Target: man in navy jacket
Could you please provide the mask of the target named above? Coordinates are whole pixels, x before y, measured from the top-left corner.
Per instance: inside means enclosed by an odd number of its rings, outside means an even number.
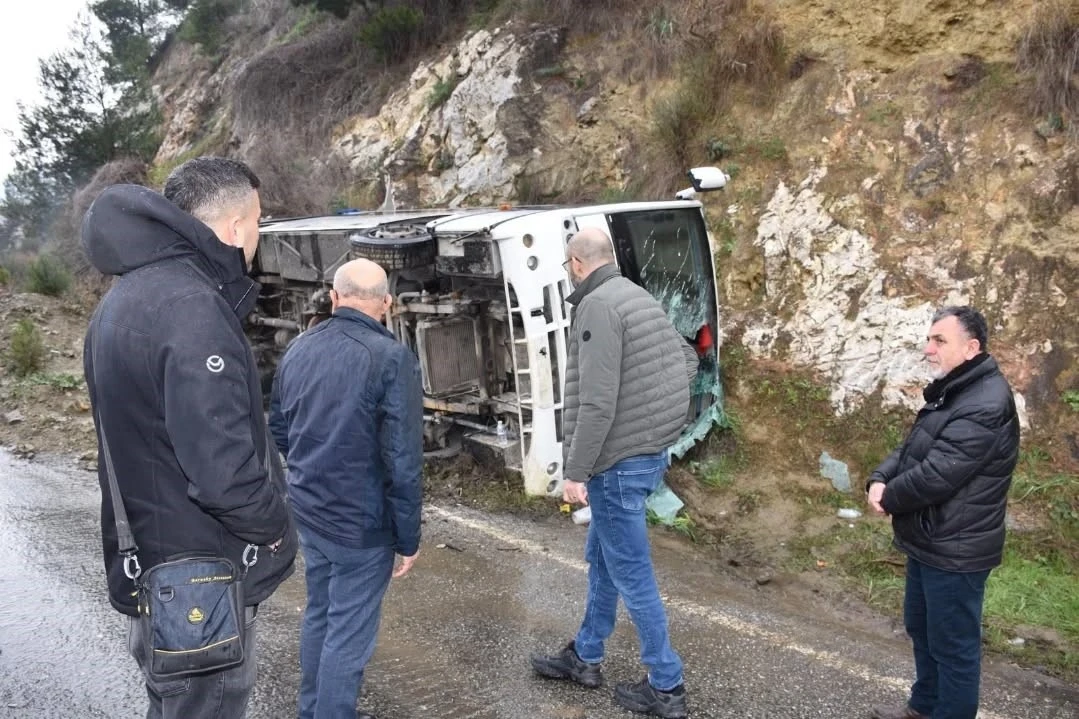
[[[354,719],[365,666],[374,651],[382,599],[391,577],[406,575],[417,556],[420,538],[422,443],[422,389],[418,359],[380,323],[391,303],[386,273],[375,263],[362,259],[343,264],[335,274],[331,295],[333,315],[307,331],[287,350],[275,377],[271,408],[271,432],[289,464],[289,490],[304,552],[308,598],[301,634],[299,719]],[[395,553],[404,559],[394,572]]]
[[[243,717],[255,679],[255,615],[258,607],[293,571],[297,544],[280,467],[273,473],[268,462],[280,460],[269,450],[259,374],[240,322],[253,308],[259,287],[246,274],[258,243],[258,178],[244,164],[226,158],[200,157],[179,166],[167,180],[163,196],[139,185],[116,185],[106,189],[87,211],[82,228],[83,247],[96,269],[118,278],[93,315],[84,344],[84,368],[101,445],[107,436],[120,493],[144,570],[178,556],[196,553],[228,557],[238,568],[249,543],[261,549],[243,580],[246,610],[245,662],[228,670],[165,682],[146,676],[150,718],[235,719]],[[125,575],[119,549],[105,461],[99,462],[103,548],[110,600],[115,609],[134,618],[138,616],[133,583]],[[140,667],[144,667],[140,622],[131,619],[129,644]]]

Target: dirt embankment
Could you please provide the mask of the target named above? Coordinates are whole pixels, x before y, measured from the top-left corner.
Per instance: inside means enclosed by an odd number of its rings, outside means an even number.
[[[17,455],[32,458],[35,454],[44,452],[73,456],[85,467],[96,466],[96,442],[86,387],[83,379],[82,346],[86,325],[92,310],[83,301],[32,294],[13,294],[0,290],[0,347],[4,348],[0,358],[4,370],[0,375],[0,446],[10,447]],[[20,320],[29,320],[39,333],[44,351],[39,369],[21,378],[14,372],[13,335]]]

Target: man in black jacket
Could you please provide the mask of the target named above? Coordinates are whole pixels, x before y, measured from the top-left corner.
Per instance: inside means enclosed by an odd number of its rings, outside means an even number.
[[[366,258],[343,264],[335,274],[331,296],[333,316],[303,333],[287,351],[275,376],[270,422],[279,449],[288,456],[289,490],[304,551],[307,603],[301,631],[299,719],[362,719],[371,715],[355,711],[366,664],[375,649],[382,599],[391,578],[406,575],[418,555],[422,493],[423,433],[423,394],[418,360],[409,348],[394,338],[381,322],[391,302],[385,270]],[[395,553],[403,559],[394,572]]]
[[[189,553],[225,556],[240,568],[248,544],[259,549],[244,579],[246,638],[244,664],[224,671],[165,682],[155,680],[144,670],[150,704],[147,718],[169,717],[229,719],[243,717],[255,677],[255,619],[257,607],[292,573],[297,544],[280,467],[271,474],[269,462],[280,460],[269,448],[258,372],[240,323],[257,298],[258,286],[246,275],[258,243],[259,181],[244,164],[227,159],[203,157],[182,164],[168,177],[163,196],[141,186],[119,185],[107,188],[88,210],[82,226],[82,244],[93,265],[104,274],[119,276],[92,316],[84,346],[84,368],[101,446],[107,438],[120,491],[143,569]],[[126,578],[118,546],[106,465],[99,461],[103,548],[110,600],[115,609],[131,617],[129,645],[141,669],[145,666],[132,579]]]
[[[905,626],[913,642],[916,676],[907,705],[875,708],[870,715],[875,719],[975,719],[978,706],[981,652],[981,619],[985,585],[990,571],[1002,561],[1007,497],[1019,447],[1019,421],[1010,386],[987,351],[987,326],[984,317],[972,307],[945,307],[934,315],[924,352],[936,378],[924,391],[925,402],[906,441],[877,467],[867,482],[868,503],[875,513],[892,517],[895,546],[908,556],[904,612]]]

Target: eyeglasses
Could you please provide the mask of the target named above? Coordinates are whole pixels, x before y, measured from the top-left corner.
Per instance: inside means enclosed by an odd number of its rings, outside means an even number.
[[[562,268],[568,272],[569,268],[568,265],[571,263],[574,258],[571,257],[562,263]]]

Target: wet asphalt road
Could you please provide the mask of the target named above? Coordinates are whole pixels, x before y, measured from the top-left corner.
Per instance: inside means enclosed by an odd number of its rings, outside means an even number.
[[[476,719],[602,719],[634,716],[611,705],[609,688],[592,691],[533,678],[526,663],[530,650],[556,648],[570,638],[578,622],[585,592],[584,531],[566,521],[530,522],[444,505],[426,509],[425,537],[420,560],[410,576],[395,582],[387,596],[379,648],[368,672],[363,705],[385,719],[467,718]],[[21,462],[0,451],[0,648],[0,719],[76,719],[138,717],[145,712],[142,685],[124,646],[125,624],[105,600],[98,536],[98,493],[95,475],[67,467],[63,460]],[[654,555],[667,601],[674,644],[685,659],[692,717],[862,718],[869,703],[904,700],[912,669],[905,637],[812,619],[808,607],[784,607],[728,580],[704,559],[660,545]],[[248,717],[274,719],[294,716],[298,676],[297,653],[299,620],[305,598],[299,571],[260,611],[259,680]],[[983,679],[982,719],[1073,719],[1079,716],[1079,690],[1031,673],[991,664]],[[609,682],[640,677],[635,634],[623,613],[604,667]]]

